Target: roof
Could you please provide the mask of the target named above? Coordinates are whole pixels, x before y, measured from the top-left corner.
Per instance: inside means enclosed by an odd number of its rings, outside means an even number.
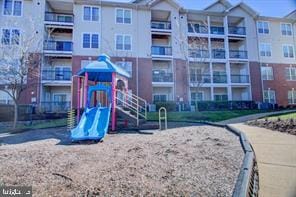
[[[286,15],[285,18],[287,18],[296,19],[296,10],[293,10],[293,11]]]
[[[88,79],[92,81],[108,82],[112,82],[112,73],[115,73],[124,77],[129,78],[130,78],[130,74],[126,72],[126,71],[110,61],[110,57],[104,54],[98,56],[98,60],[92,62],[84,67],[79,71],[77,75],[80,76],[85,76],[85,73],[88,73]]]
[[[207,10],[214,6],[215,6],[215,5],[220,3],[221,4],[225,7],[227,8],[225,9],[230,9],[228,8],[232,7],[232,4],[226,0],[217,0],[217,1],[211,4],[202,10]]]
[[[144,5],[150,6],[150,7],[155,5],[162,1],[166,1],[177,8],[181,8],[182,7],[179,3],[178,1],[174,0],[132,0],[131,3],[142,4],[146,4]]]
[[[229,12],[235,8],[239,7],[241,8],[249,14],[254,17],[256,17],[260,14],[256,12],[256,11],[246,4],[242,2],[238,3],[237,5],[233,6],[225,11],[228,12]]]

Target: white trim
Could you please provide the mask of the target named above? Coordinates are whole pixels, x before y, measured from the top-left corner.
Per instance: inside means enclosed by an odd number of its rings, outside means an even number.
[[[87,22],[100,23],[101,21],[101,8],[100,6],[86,5],[81,6],[83,7],[82,12],[82,20],[83,22]],[[98,21],[96,21],[92,20],[92,8],[97,8],[99,9],[98,16]],[[90,7],[90,20],[85,20],[84,17],[84,8],[86,7]],[[74,21],[74,18],[73,19]]]
[[[24,1],[22,0],[12,0],[12,11],[11,15],[8,15],[4,14],[4,6],[5,0],[3,0],[2,12],[2,16],[9,17],[22,17],[23,15],[24,5]],[[13,15],[14,9],[14,3],[15,1],[19,1],[22,2],[21,5],[21,15],[20,16],[16,15]]]
[[[292,23],[282,22],[280,23],[280,27],[281,35],[284,36],[289,36],[287,37],[292,36],[293,36],[293,27]],[[283,24],[288,25],[286,24],[290,25],[291,29],[291,35],[286,35],[288,34],[284,35],[282,33],[282,26]],[[285,30],[287,30],[286,28]]]
[[[286,59],[295,59],[295,49],[293,44],[282,44],[282,57]],[[293,52],[293,57],[285,57],[284,54],[284,47],[287,46],[289,48],[291,45]],[[288,51],[289,53],[289,50]]]
[[[270,30],[270,23],[271,22],[267,21],[260,20],[256,22],[256,26],[257,32],[259,35],[269,35],[271,31]],[[266,21],[268,28],[268,33],[261,33],[259,32],[258,23],[260,22],[265,23]],[[263,26],[263,30],[264,32],[264,28]]]
[[[21,29],[16,27],[1,27],[0,30],[1,30],[0,35],[0,46],[18,46],[22,46],[22,34],[23,34]],[[20,35],[19,36],[19,44],[17,45],[16,44],[12,45],[11,43],[12,39],[11,41],[12,37],[12,30],[18,30]],[[9,44],[7,45],[6,44],[2,44],[2,40],[3,32],[4,28],[5,30],[8,29],[10,33],[9,40]]]
[[[115,7],[115,24],[124,25],[132,25],[132,14],[132,9],[124,8],[117,7],[116,9]],[[129,10],[131,15],[130,21],[131,21],[130,23],[125,23],[124,20],[125,16],[124,18],[124,12],[125,10]],[[118,23],[117,20],[117,10],[123,10],[123,23]]]
[[[272,44],[270,43],[263,42],[259,42],[259,56],[267,58],[271,58],[273,53],[272,52]],[[267,53],[266,46],[269,45],[270,47],[270,51],[271,55],[270,56],[266,56],[266,51]],[[264,45],[264,50],[265,56],[262,56],[261,53],[261,45]]]
[[[85,50],[89,50],[89,49],[93,50],[100,49],[101,47],[101,42],[100,44],[101,40],[101,34],[100,36],[99,32],[82,32],[81,35],[81,49]],[[83,38],[84,34],[89,34],[90,36],[90,47],[88,48],[84,48],[83,45]],[[98,48],[92,48],[92,35],[93,35],[96,34],[98,35]]]
[[[115,42],[115,50],[118,51],[124,51],[125,52],[130,51],[130,53],[133,49],[133,45],[132,47],[133,43],[132,45],[133,41],[132,36],[131,34],[115,34],[115,38],[114,36]],[[125,50],[124,45],[125,40],[125,36],[129,36],[131,41],[130,45],[131,43],[131,49],[129,50]],[[117,36],[122,36],[123,38],[123,49],[117,49]]]

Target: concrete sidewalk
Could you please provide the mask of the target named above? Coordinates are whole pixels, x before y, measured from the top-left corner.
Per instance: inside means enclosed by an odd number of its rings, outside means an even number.
[[[283,110],[281,111],[269,112],[263,113],[253,114],[239,117],[230,119],[223,121],[217,122],[220,124],[233,124],[245,122],[261,118],[272,115],[281,114],[291,112],[296,112],[296,110]]]
[[[255,151],[258,163],[259,171],[259,179],[260,189],[259,193],[261,197],[296,197],[296,136],[278,132],[262,128],[256,127],[252,127],[247,125],[241,124],[232,124],[232,125],[246,134]]]

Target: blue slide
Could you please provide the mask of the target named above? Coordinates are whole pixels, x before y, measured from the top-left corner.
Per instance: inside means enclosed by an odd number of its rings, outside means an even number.
[[[111,108],[111,104],[109,107],[101,107],[87,108],[85,112],[83,114],[79,123],[77,127],[71,130],[71,137],[72,141],[89,140],[95,140],[99,141],[104,138],[108,130],[109,120]]]

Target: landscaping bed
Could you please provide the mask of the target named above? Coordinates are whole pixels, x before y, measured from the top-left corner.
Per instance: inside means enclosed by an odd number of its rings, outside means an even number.
[[[238,137],[223,128],[201,125],[174,124],[172,129],[164,131],[157,131],[152,135],[126,132],[126,133],[108,135],[102,143],[71,144],[68,133],[62,128],[30,131],[0,138],[0,179],[0,184],[15,185],[33,185],[33,196],[146,196],[231,196],[241,167],[244,155]]]
[[[253,126],[256,126],[266,128],[271,130],[278,131],[294,135],[296,135],[296,113],[287,113],[289,114],[284,114],[275,116],[267,117],[263,119],[256,120],[247,122],[246,124]]]

